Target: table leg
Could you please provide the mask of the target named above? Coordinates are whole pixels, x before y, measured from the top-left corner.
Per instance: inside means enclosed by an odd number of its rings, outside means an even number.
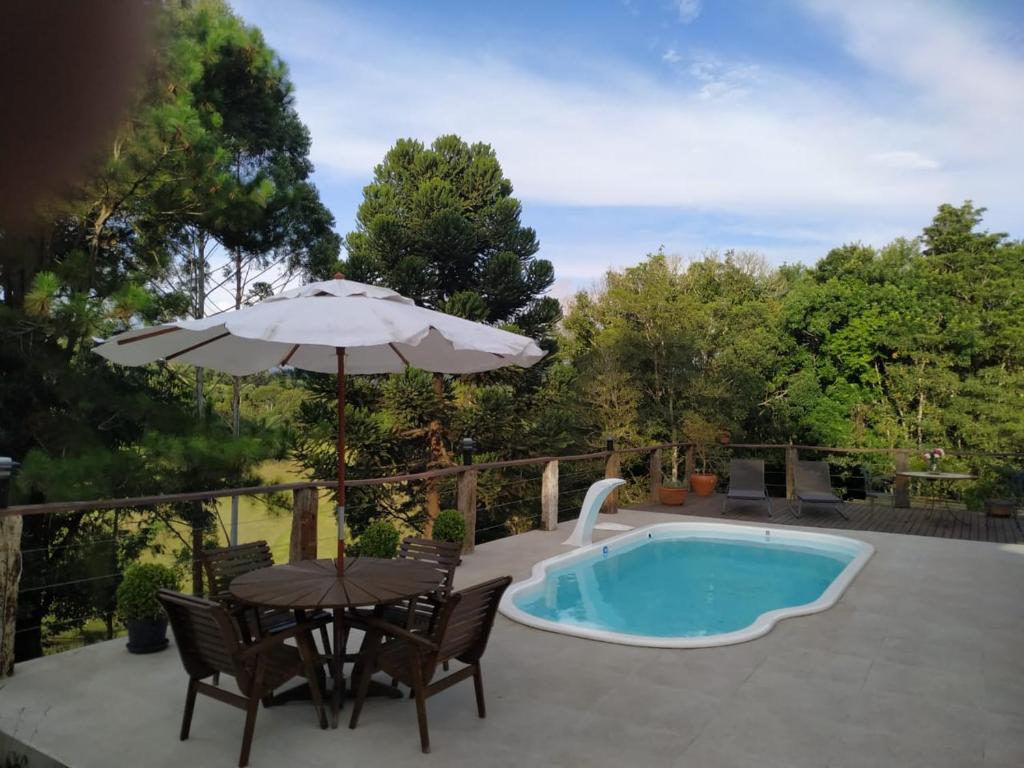
[[[331,697],[331,727],[335,729],[338,727],[340,709],[342,708],[345,691],[344,664],[346,651],[345,646],[346,634],[344,630],[344,609],[335,609],[333,623],[333,662],[332,666],[333,682]]]

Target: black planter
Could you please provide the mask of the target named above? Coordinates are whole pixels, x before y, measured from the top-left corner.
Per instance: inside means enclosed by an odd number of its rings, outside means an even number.
[[[136,621],[132,620],[126,621],[129,639],[127,645],[129,652],[136,654],[144,654],[156,652],[167,648],[169,641],[166,636],[168,623],[166,616],[155,620]]]

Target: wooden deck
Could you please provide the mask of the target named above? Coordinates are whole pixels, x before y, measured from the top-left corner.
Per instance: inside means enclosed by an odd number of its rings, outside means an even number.
[[[766,504],[730,502],[728,512],[721,516],[722,494],[701,498],[690,492],[683,507],[674,507],[651,503],[629,505],[637,508],[666,513],[753,522],[769,522],[775,525],[795,525],[807,527],[869,531],[1006,544],[1024,543],[1024,525],[1019,518],[990,518],[983,514],[954,507],[953,512],[958,520],[941,504],[934,510],[918,506],[921,502],[915,498],[913,508],[892,508],[887,502],[876,502],[874,508],[864,501],[853,501],[845,505],[844,510],[849,519],[844,519],[829,508],[804,506],[802,517],[795,516],[786,499],[773,499],[774,515],[768,518]]]

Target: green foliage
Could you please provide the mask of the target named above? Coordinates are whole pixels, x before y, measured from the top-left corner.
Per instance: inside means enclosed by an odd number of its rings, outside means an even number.
[[[370,523],[356,541],[354,547],[356,555],[376,558],[391,559],[396,556],[400,542],[400,533],[391,523],[383,519],[377,519]]]
[[[454,509],[445,509],[440,512],[434,522],[432,536],[433,540],[460,543],[465,539],[466,529],[465,522],[459,512]]]
[[[145,621],[158,619],[164,613],[157,598],[157,592],[161,589],[178,589],[178,577],[174,570],[166,566],[155,563],[142,563],[133,566],[127,570],[116,592],[118,617],[123,621]]]

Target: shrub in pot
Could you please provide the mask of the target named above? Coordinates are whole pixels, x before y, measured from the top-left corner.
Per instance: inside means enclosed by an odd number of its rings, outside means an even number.
[[[386,559],[391,559],[395,557],[398,551],[400,540],[400,533],[389,521],[382,519],[372,521],[352,547],[357,556],[372,557]]]
[[[718,481],[717,476],[708,470],[709,447],[714,443],[720,431],[719,427],[710,421],[696,414],[690,414],[683,419],[683,432],[687,440],[693,444],[696,458],[700,466],[700,472],[694,471],[690,477],[690,487],[699,496],[711,496]]]
[[[680,506],[684,505],[688,490],[686,485],[683,481],[673,480],[667,480],[662,483],[658,489],[659,502],[663,505],[674,506]]]
[[[445,509],[439,513],[433,524],[432,536],[433,540],[457,543],[461,543],[466,536],[466,525],[460,513],[454,509]]]
[[[116,592],[117,614],[128,629],[128,650],[132,653],[144,654],[162,650],[167,647],[167,617],[157,599],[157,592],[161,589],[177,589],[179,584],[177,573],[169,567],[155,563],[135,564],[127,570]]]

